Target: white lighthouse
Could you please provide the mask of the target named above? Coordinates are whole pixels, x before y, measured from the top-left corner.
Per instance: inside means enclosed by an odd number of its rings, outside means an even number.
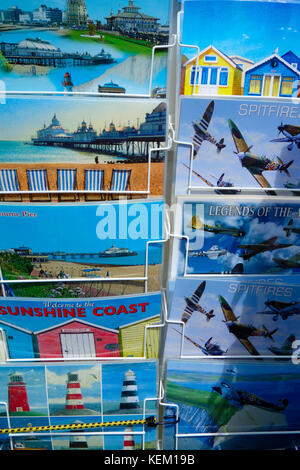
[[[125,374],[122,387],[121,399],[120,404],[120,409],[130,410],[139,408],[139,399],[138,395],[136,379],[135,375],[133,371],[129,369]]]

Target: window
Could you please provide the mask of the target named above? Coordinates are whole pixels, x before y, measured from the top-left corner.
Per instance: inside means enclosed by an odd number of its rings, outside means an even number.
[[[286,95],[291,96],[293,92],[293,84],[294,80],[293,77],[283,77],[282,80],[280,94],[282,95]]]
[[[249,93],[254,94],[260,94],[261,92],[262,80],[262,76],[258,75],[252,75],[250,79],[249,89]]]
[[[201,82],[202,85],[206,85],[208,82],[208,76],[209,68],[205,67],[202,67]]]
[[[217,63],[217,61],[218,59],[216,55],[205,55],[204,60],[206,62],[212,62]]]
[[[228,84],[228,69],[226,68],[222,68],[220,69],[219,82],[220,86],[227,86]]]
[[[196,67],[194,66],[191,67],[190,81],[190,85],[193,85],[195,83],[197,84],[199,80],[199,67],[197,67],[197,74],[196,71]],[[195,72],[197,76],[196,77],[196,81],[195,78]]]

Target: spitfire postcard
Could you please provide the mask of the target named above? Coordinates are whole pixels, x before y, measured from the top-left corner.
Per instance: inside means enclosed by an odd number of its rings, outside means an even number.
[[[176,194],[186,194],[210,188],[217,194],[238,194],[244,189],[264,189],[267,194],[276,195],[276,189],[286,190],[287,194],[300,195],[300,128],[299,124],[300,110],[299,104],[286,101],[260,101],[249,98],[234,98],[230,100],[222,98],[209,99],[196,97],[191,98],[181,97],[180,115],[177,159]]]
[[[163,212],[164,208],[163,201],[159,200],[143,200],[139,202],[67,204],[58,205],[46,204],[25,206],[21,204],[10,205],[2,204],[0,208],[1,245],[0,255],[1,278],[13,291],[12,280],[14,285],[28,283],[39,280],[38,284],[60,280],[61,284],[71,279],[82,281],[97,281],[104,284],[115,278],[121,284],[127,284],[127,280],[147,280],[149,291],[160,291],[160,279],[162,255]],[[50,289],[46,297],[51,297]]]
[[[246,276],[238,277],[228,276],[209,278],[180,278],[176,280],[169,320],[165,351],[165,355],[170,358],[176,358],[190,356],[205,356],[209,357],[220,356],[251,356],[264,361],[266,356],[290,360],[295,355],[300,343],[300,316],[299,276],[266,276],[254,280]]]
[[[65,96],[47,97],[8,95],[0,109],[0,200],[31,202],[95,201],[117,199],[121,196],[136,197],[163,196],[163,187],[166,132],[166,101],[150,99],[146,101],[141,99],[127,100],[103,98],[100,102],[91,97]]]
[[[60,364],[41,365],[31,362],[26,365],[16,362],[13,366],[2,364],[0,368],[1,397],[0,412],[0,421],[2,433],[0,439],[1,450],[102,450],[106,449],[127,450],[136,450],[144,448],[155,448],[156,428],[147,429],[141,422],[145,416],[156,416],[157,388],[157,361],[146,361],[138,362],[109,363],[103,364],[95,361]],[[44,433],[26,434],[10,436],[11,429],[34,428],[45,425]],[[65,433],[51,428],[50,440],[48,426],[61,426]],[[84,428],[90,424],[88,433]],[[99,426],[100,423],[107,423],[104,427]],[[121,421],[126,422],[122,426]],[[118,422],[118,426],[113,424]]]
[[[46,5],[34,0],[23,0],[21,5],[16,6],[9,0],[2,0],[0,15],[0,82],[2,91],[81,93],[107,93],[115,95],[136,94],[159,96],[166,93],[167,59],[167,48],[163,47],[169,43],[169,29],[170,1],[149,0],[103,0],[99,2],[95,0],[49,0]]]
[[[52,358],[62,359],[81,358],[92,359],[96,357],[108,358],[129,357],[154,358],[158,357],[159,329],[154,326],[160,323],[161,297],[159,292],[135,296],[129,295],[97,298],[57,299],[36,299],[0,297],[0,326],[1,330],[0,351],[0,357],[2,361],[9,359],[44,359]]]
[[[185,95],[228,96],[253,96],[261,99],[266,98],[299,97],[300,61],[300,53],[299,44],[300,32],[298,22],[300,11],[299,1],[274,1],[216,0],[212,2],[208,0],[185,0],[182,7],[181,42],[181,74],[180,93]],[[201,17],[201,28],[198,22]]]
[[[178,431],[175,437],[174,426],[166,427],[164,434],[164,448],[172,450],[176,448],[188,450],[219,450],[294,449],[300,442],[298,433],[300,417],[299,397],[300,389],[300,381],[299,366],[291,362],[281,363],[270,360],[265,363],[244,361],[188,360],[167,361],[166,382],[166,401],[169,405],[169,414],[178,412]],[[245,436],[241,433],[254,433]]]
[[[177,209],[176,222],[178,239],[175,244],[174,251],[172,272],[173,278],[178,275],[217,274],[249,274],[253,275],[264,274],[283,275],[299,273],[300,265],[300,254],[299,235],[300,231],[299,206],[295,201],[294,197],[287,198],[267,197],[262,198],[250,197],[245,198],[233,196],[215,196],[213,203],[209,197],[191,197],[178,198],[179,202]]]

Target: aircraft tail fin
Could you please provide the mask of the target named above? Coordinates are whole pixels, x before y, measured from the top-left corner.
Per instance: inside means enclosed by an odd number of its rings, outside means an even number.
[[[285,398],[284,399],[280,399],[279,402],[281,404],[282,408],[282,410],[286,409],[287,405],[288,407],[289,400]]]
[[[280,172],[283,171],[290,177],[291,176],[288,170],[288,169],[292,164],[295,161],[293,160],[289,161],[289,162],[285,164],[281,164],[280,168],[279,169]]]
[[[215,317],[214,311],[213,309],[209,311],[206,317],[206,320],[209,321],[210,321],[211,318]]]
[[[274,340],[273,336],[278,330],[278,328],[274,329],[275,330],[269,331],[263,324],[263,328],[266,334],[266,337],[269,337],[273,342]]]
[[[203,229],[204,224],[203,223],[199,217],[198,215],[194,215],[191,220],[191,225],[193,229],[199,230]]]
[[[289,236],[291,235],[291,231],[293,224],[293,219],[291,219],[288,223],[288,225],[282,229],[286,232],[286,235]]]
[[[216,143],[216,145],[218,153],[220,153],[222,149],[226,147],[226,145],[224,143],[224,138],[221,138],[219,142]]]

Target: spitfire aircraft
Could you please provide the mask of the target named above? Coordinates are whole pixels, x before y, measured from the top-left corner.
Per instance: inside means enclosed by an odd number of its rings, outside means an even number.
[[[293,164],[293,159],[287,163],[283,163],[281,159],[277,157],[278,162],[271,160],[264,156],[259,156],[254,154],[250,152],[252,146],[248,146],[239,130],[233,121],[229,119],[228,122],[237,151],[238,152],[234,152],[240,160],[242,167],[246,167],[261,187],[266,188],[271,188],[270,184],[262,174],[262,172],[267,171],[274,171],[285,172],[289,176],[288,168]]]
[[[194,146],[193,157],[195,159],[201,145],[204,140],[208,141],[217,147],[218,154],[225,146],[223,137],[219,142],[214,139],[212,135],[208,133],[207,129],[211,120],[214,110],[214,101],[211,101],[207,107],[200,121],[192,123],[195,133],[192,141]]]
[[[175,329],[174,328],[175,331],[186,339],[199,349],[206,355],[215,356],[219,356],[224,354],[228,351],[223,351],[218,344],[214,343],[212,343],[212,337],[207,340],[204,344],[204,346],[202,346],[187,336],[182,334],[182,333]]]
[[[281,124],[278,128],[279,134],[283,134],[284,137],[273,139],[272,138],[271,142],[286,142],[290,144],[286,147],[290,152],[293,148],[295,144],[299,150],[300,148],[300,126],[289,125],[287,124],[285,125],[284,126],[282,122]]]
[[[216,223],[215,226],[204,224],[200,219],[198,215],[194,215],[192,218],[191,223],[191,228],[195,229],[196,230],[202,230],[213,233],[218,234],[223,234],[230,235],[234,237],[241,237],[245,236],[245,231],[242,230],[234,227],[230,227],[219,224],[221,223]]]
[[[227,181],[224,180],[224,174],[223,172],[219,178],[217,178],[214,176],[212,177],[217,180],[215,185],[208,180],[200,175],[197,171],[193,170],[192,171],[193,173],[210,187],[227,188],[233,188],[233,184],[231,182]],[[215,189],[216,194],[237,194],[241,190],[231,189]],[[190,171],[190,167],[183,163],[184,166]]]
[[[196,250],[189,250],[188,255],[190,257],[206,257],[214,260],[223,255],[224,255],[228,254],[226,249],[219,249],[217,245],[214,245],[206,251]]]
[[[300,268],[300,252],[297,253],[297,254],[287,259],[275,257],[273,257],[273,259],[279,267],[286,269],[291,268]]]
[[[277,329],[269,331],[264,325],[262,329],[257,328],[251,325],[246,325],[238,322],[239,317],[236,317],[231,308],[227,302],[222,296],[218,296],[219,300],[224,316],[225,320],[223,320],[227,327],[229,332],[235,336],[251,355],[259,356],[259,353],[249,340],[248,337],[263,336],[261,337],[270,338],[273,342],[273,336]]]
[[[288,238],[291,234],[292,233],[300,234],[300,228],[298,227],[293,227],[293,219],[291,219],[288,224],[286,228],[285,226],[283,229],[286,233],[286,234]]]
[[[205,289],[206,285],[206,281],[203,281],[198,287],[195,291],[191,297],[185,297],[186,306],[181,318],[181,321],[186,324],[187,322],[191,317],[194,311],[200,312],[201,313],[205,315],[207,320],[208,321],[215,316],[213,312],[215,310],[206,311],[199,303],[201,297]]]
[[[248,405],[254,406],[265,410],[272,411],[284,411],[288,404],[288,399],[280,399],[277,404],[267,401],[252,393],[244,390],[240,390],[235,388],[232,384],[225,381],[221,381],[218,385],[212,387],[212,390],[220,395],[229,402],[233,405],[241,407]]]
[[[296,339],[296,338],[294,334],[290,334],[286,339],[282,345],[281,347],[277,347],[273,346],[269,347],[269,350],[274,354],[280,356],[291,356],[293,353],[293,349],[292,345]]]
[[[266,314],[273,315],[273,321],[277,321],[279,316],[284,320],[285,320],[289,317],[295,315],[300,315],[300,306],[299,302],[285,302],[274,300],[269,300],[265,302],[265,304],[269,309],[261,312],[257,312],[260,314]]]
[[[275,241],[276,241],[278,237],[276,236],[269,239],[256,244],[244,244],[238,245],[238,248],[245,250],[245,253],[240,256],[245,260],[249,260],[250,259],[257,254],[282,248],[284,248],[292,246],[292,244],[276,244]]]

